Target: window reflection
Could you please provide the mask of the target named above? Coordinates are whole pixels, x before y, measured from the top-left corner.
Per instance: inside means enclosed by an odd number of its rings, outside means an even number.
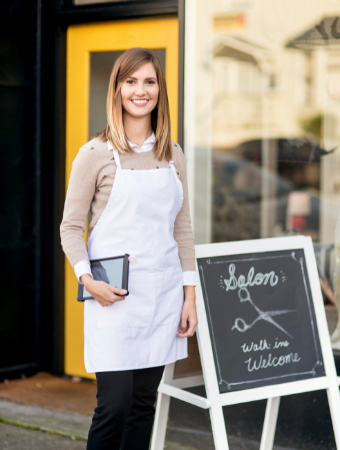
[[[302,0],[285,2],[216,0],[211,2],[199,1],[197,29],[204,30],[203,36],[197,35],[196,90],[196,122],[194,204],[194,228],[197,243],[226,241],[281,236],[291,229],[312,237],[315,243],[332,244],[339,210],[338,199],[340,184],[340,116],[340,4],[331,0],[322,2]]]
[[[246,141],[233,149],[217,150],[213,151],[213,217],[212,240],[218,242],[266,237],[273,237],[283,235],[286,230],[295,229],[304,234],[312,237],[314,241],[319,241],[320,218],[320,164],[322,155],[326,155],[325,151],[317,147],[313,147],[306,139],[268,139],[266,144],[269,148],[267,155],[263,150],[263,140]]]

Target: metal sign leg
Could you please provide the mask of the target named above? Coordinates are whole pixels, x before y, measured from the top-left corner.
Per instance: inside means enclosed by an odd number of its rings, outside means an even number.
[[[274,441],[277,421],[280,402],[280,397],[274,397],[268,399],[266,409],[263,429],[261,441],[260,450],[272,450],[273,448]]]
[[[228,442],[227,437],[223,412],[223,407],[218,404],[215,404],[209,409],[213,434],[214,442],[216,450],[229,450]]]
[[[336,382],[333,381],[331,387],[326,390],[327,392],[328,399],[333,427],[336,444],[336,449],[340,450],[340,411],[339,392],[339,388]]]
[[[154,425],[152,439],[150,450],[163,450],[164,446],[166,431],[168,416],[170,401],[170,396],[159,392],[158,394],[156,410],[155,415]]]
[[[153,430],[150,450],[164,450],[164,445],[169,411],[170,401],[171,397],[163,393],[159,392],[158,393]],[[173,379],[175,364],[170,364],[165,367],[163,377],[161,383],[170,383]]]

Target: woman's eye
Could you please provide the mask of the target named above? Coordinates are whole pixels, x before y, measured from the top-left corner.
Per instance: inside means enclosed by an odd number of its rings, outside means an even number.
[[[145,82],[147,83],[145,84],[150,85],[154,85],[157,83],[153,80],[149,80]],[[126,83],[127,84],[131,85],[135,84],[135,80],[127,80]]]

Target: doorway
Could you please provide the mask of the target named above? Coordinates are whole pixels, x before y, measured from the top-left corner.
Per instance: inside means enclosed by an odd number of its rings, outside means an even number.
[[[103,130],[106,126],[106,96],[110,73],[116,58],[127,49],[135,47],[145,47],[155,50],[165,67],[172,127],[172,139],[177,142],[178,90],[178,18],[173,18],[135,21],[109,22],[69,26],[67,33],[67,96],[66,119],[66,165],[65,169],[66,183],[68,183],[72,163],[80,147],[93,137],[95,133]],[[87,374],[84,367],[83,304],[77,302],[77,280],[70,264],[65,257],[65,374],[95,379],[94,374]],[[87,232],[85,232],[84,240],[87,240]]]

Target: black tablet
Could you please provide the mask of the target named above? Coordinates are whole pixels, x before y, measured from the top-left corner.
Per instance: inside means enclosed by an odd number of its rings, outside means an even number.
[[[120,289],[124,289],[128,291],[129,262],[129,256],[127,253],[126,255],[102,259],[90,260],[92,275],[95,281],[104,281],[113,286]],[[88,300],[94,300],[90,293],[85,289],[84,284],[78,283],[78,293],[77,300],[81,302]],[[127,296],[128,292],[124,295]]]

